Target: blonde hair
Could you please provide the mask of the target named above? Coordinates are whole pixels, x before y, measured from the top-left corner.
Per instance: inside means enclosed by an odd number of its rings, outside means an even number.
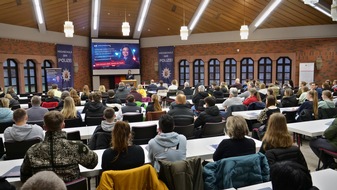
[[[309,94],[312,98],[313,110],[312,110],[314,114],[315,119],[318,119],[318,94],[316,90],[311,90],[308,92],[308,96]]]
[[[81,100],[77,93],[78,92],[74,89],[73,88],[70,92],[70,95],[73,99],[75,103],[75,105],[81,105]]]
[[[61,111],[61,112],[63,115],[65,119],[70,119],[77,118],[77,112],[73,98],[68,96],[64,100],[64,105],[62,110]]]
[[[47,93],[47,95],[49,98],[53,98],[54,96],[54,91],[53,90],[49,90]]]
[[[266,148],[271,148],[269,149],[276,148],[287,148],[292,146],[293,142],[292,138],[288,131],[286,118],[283,114],[279,113],[273,113],[270,117],[268,121],[268,126],[265,134],[262,140],[264,142],[263,149],[266,150]]]
[[[87,95],[87,97],[90,93],[90,91],[88,85],[84,85],[83,88],[83,94]]]
[[[101,92],[106,92],[106,89],[104,85],[100,85],[98,91]]]
[[[5,96],[4,97],[10,100],[14,98],[9,94],[5,94]]]
[[[322,93],[322,95],[324,95],[329,99],[332,101],[333,99],[332,94],[330,90],[324,90]]]
[[[0,98],[0,107],[7,108],[9,108],[9,99],[5,98]]]
[[[186,104],[186,96],[183,94],[178,94],[176,97],[176,103],[179,104]]]
[[[155,94],[154,93],[151,97],[152,100],[154,104],[154,111],[162,111],[162,109],[159,103],[159,96]]]
[[[244,135],[248,135],[248,127],[247,123],[243,117],[239,116],[231,116],[227,119],[226,124],[227,132],[230,138],[237,139],[242,139],[246,136]]]
[[[143,87],[140,83],[137,87],[139,89],[143,89]]]
[[[251,95],[255,96],[258,100],[259,101],[261,102],[261,99],[258,91],[254,88],[250,88],[249,91]]]

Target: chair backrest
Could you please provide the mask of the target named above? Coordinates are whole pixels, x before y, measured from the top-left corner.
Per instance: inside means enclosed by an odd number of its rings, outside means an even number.
[[[27,124],[35,125],[34,124],[39,126],[43,128],[44,124],[44,121],[42,120],[38,120],[36,121],[27,121]]]
[[[102,120],[104,119],[101,117],[85,117],[85,124],[88,126],[100,125]]]
[[[188,139],[191,139],[195,137],[194,134],[194,125],[192,122],[192,124],[181,126],[179,126],[175,125],[174,130],[176,132],[183,135]]]
[[[14,123],[15,122],[11,121],[9,122],[0,122],[0,133],[4,133],[5,129],[8,127],[12,126]]]
[[[129,112],[125,113],[123,115],[123,121],[128,121],[129,123],[134,122],[139,122],[143,121],[143,113]]]
[[[150,139],[154,138],[157,134],[157,126],[155,123],[154,125],[144,126],[136,126],[138,127],[133,126],[132,128],[133,140],[133,144],[139,145],[143,144],[147,144],[148,143]]]
[[[89,189],[87,187],[87,179],[83,177],[82,178],[66,183],[67,190],[85,190]]]
[[[324,109],[318,109],[318,118],[321,119],[336,118],[337,116],[337,108],[326,108]]]
[[[249,104],[247,108],[249,110],[260,110],[265,108],[265,103],[263,102],[254,102],[250,104]]]
[[[112,140],[111,132],[96,132],[98,133],[94,133],[92,138],[91,139],[89,143],[89,148],[92,150],[102,149],[106,149],[110,147],[111,147],[111,138]]]
[[[20,104],[28,104],[30,100],[27,98],[25,99],[20,99],[18,100]],[[21,95],[20,96],[21,98]]]
[[[67,137],[67,140],[81,140],[80,131],[74,131],[70,132],[67,132],[67,136],[66,134]]]
[[[66,119],[64,120],[65,124],[65,128],[78,127],[80,127],[84,125],[82,121],[82,118],[75,118],[71,119]]]
[[[30,139],[32,140],[18,141],[10,142],[6,142],[4,143],[6,151],[6,155],[5,158],[6,160],[15,159],[19,159],[24,157],[28,149],[33,145],[40,142],[42,140],[38,139]]]
[[[299,164],[300,164],[306,168],[308,168],[307,165],[306,161],[303,155],[300,150],[297,146],[291,146],[293,147],[285,148],[280,148],[267,150],[265,154],[268,160],[268,162],[270,166],[277,162],[284,161],[293,161],[298,163]]]
[[[42,107],[49,108],[54,108],[58,106],[58,102],[43,102],[42,105]]]
[[[153,112],[147,112],[146,115],[146,120],[149,121],[155,120],[159,120],[159,119],[161,116],[166,114],[166,111],[155,111]]]
[[[221,121],[223,122],[213,123],[206,123],[203,127],[201,137],[208,137],[221,136],[225,134],[225,125],[226,125],[225,121]]]
[[[296,122],[295,116],[296,117],[297,110],[293,110],[295,111],[283,111],[282,114],[286,117],[287,121],[287,123],[291,123]]]
[[[186,126],[194,123],[194,117],[189,115],[175,115],[177,116],[173,116],[175,126]]]
[[[13,111],[19,108],[21,108],[20,103],[19,105],[15,105],[11,107],[11,111],[12,109]]]
[[[3,156],[5,152],[4,147],[3,140],[0,136],[0,158],[2,158],[2,156]]]
[[[226,113],[225,119],[226,119],[230,116],[232,116],[232,112],[239,111],[245,111],[247,110],[247,106],[246,106],[242,104],[243,105],[233,105],[228,107]]]

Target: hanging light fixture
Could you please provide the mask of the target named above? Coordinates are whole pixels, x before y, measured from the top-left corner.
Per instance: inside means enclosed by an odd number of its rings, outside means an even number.
[[[180,32],[181,40],[187,40],[188,38],[188,28],[185,24],[185,14],[184,3],[183,6],[183,26],[181,26]]]
[[[125,22],[122,23],[122,30],[123,36],[129,36],[130,32],[130,26],[129,22],[126,21],[126,8],[125,11]]]
[[[331,13],[332,19],[333,21],[337,21],[337,0],[333,0],[331,7]]]
[[[319,0],[304,0],[304,4],[314,4],[319,2]]]
[[[65,37],[70,38],[74,37],[73,36],[74,30],[74,26],[72,21],[69,21],[69,4],[69,0],[67,0],[67,12],[68,20],[66,21],[65,21],[64,25],[64,29]]]
[[[248,39],[249,31],[248,25],[245,24],[245,0],[244,2],[244,25],[241,26],[240,31],[240,35],[242,40],[244,40]]]

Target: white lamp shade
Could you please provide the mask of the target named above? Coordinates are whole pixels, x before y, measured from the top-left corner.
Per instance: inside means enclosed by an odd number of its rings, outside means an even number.
[[[128,22],[123,22],[122,25],[122,30],[123,36],[129,36],[130,32],[130,26]]]
[[[248,39],[249,31],[248,25],[242,25],[240,29],[240,35],[242,40],[247,39]]]
[[[314,4],[319,2],[319,0],[304,0],[304,4]]]
[[[188,38],[188,27],[186,26],[181,26],[180,32],[181,40],[187,40]]]
[[[331,6],[331,13],[332,19],[333,21],[337,21],[337,0],[333,0],[333,2]]]
[[[72,21],[65,21],[64,25],[64,29],[65,37],[69,38],[73,37],[74,30],[74,26]]]

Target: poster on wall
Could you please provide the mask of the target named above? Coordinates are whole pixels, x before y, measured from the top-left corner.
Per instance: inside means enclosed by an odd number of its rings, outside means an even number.
[[[48,89],[51,89],[52,84],[57,84],[60,89],[62,86],[62,69],[60,68],[46,68],[47,81]]]
[[[158,54],[159,78],[161,81],[162,79],[164,83],[170,84],[174,77],[174,46],[166,46],[162,47],[158,47]]]
[[[306,81],[307,83],[308,85],[309,83],[314,81],[314,68],[315,70],[314,66],[315,66],[313,62],[309,63],[300,63],[299,76],[299,84],[302,81]]]
[[[74,46],[70,45],[57,44],[56,49],[57,47],[57,59],[58,67],[62,69],[62,85],[58,87],[60,88],[58,89],[67,90],[74,85],[74,81],[73,76],[74,78],[73,67],[73,47]]]

